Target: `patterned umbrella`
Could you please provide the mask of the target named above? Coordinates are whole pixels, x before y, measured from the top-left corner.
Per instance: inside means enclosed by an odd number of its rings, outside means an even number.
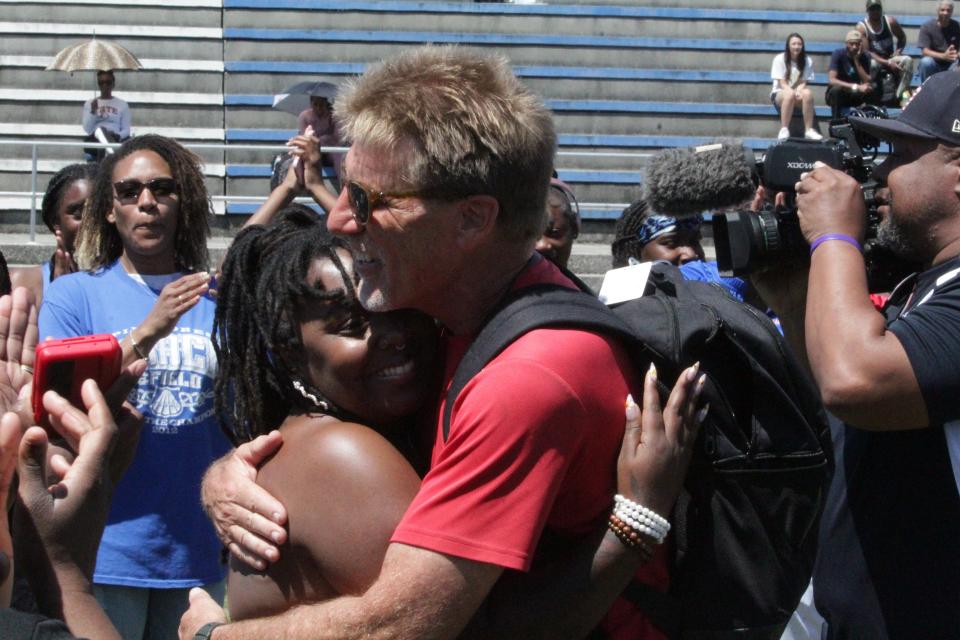
[[[91,70],[104,71],[118,69],[136,70],[142,68],[141,63],[133,54],[123,47],[111,41],[99,40],[95,37],[88,41],[65,48],[57,54],[52,62],[46,69],[71,72],[79,70]]]

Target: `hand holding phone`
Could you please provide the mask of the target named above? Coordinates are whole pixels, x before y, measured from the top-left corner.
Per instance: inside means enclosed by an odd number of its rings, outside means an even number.
[[[51,432],[52,427],[42,401],[45,391],[52,389],[78,407],[83,407],[81,388],[85,379],[92,379],[96,381],[100,389],[109,389],[120,374],[122,351],[116,338],[108,333],[48,341],[38,344],[36,351],[31,402],[36,423]]]

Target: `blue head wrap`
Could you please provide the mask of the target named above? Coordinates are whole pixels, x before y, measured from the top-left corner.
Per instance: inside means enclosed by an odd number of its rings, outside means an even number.
[[[670,216],[656,214],[647,217],[640,229],[637,231],[636,236],[642,246],[659,237],[668,233],[679,231],[695,231],[702,225],[703,219],[701,215],[685,217],[680,219]]]

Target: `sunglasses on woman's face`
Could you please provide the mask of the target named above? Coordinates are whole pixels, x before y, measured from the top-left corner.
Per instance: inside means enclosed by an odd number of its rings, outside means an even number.
[[[177,187],[175,179],[163,177],[157,178],[145,183],[134,179],[120,181],[113,184],[117,199],[123,202],[136,202],[139,198],[144,189],[149,189],[152,194],[155,198],[159,198],[169,196],[176,193]]]
[[[413,197],[423,195],[418,191],[414,191],[391,193],[385,193],[381,191],[375,191],[358,182],[350,180],[346,182],[344,187],[347,191],[348,201],[355,219],[360,226],[364,226],[369,222],[372,212],[387,200],[394,198]]]

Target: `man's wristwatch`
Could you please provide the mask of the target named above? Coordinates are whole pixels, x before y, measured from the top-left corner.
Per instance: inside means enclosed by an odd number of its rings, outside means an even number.
[[[194,636],[194,640],[210,640],[214,629],[223,625],[223,623],[215,622],[210,622],[201,627]]]

